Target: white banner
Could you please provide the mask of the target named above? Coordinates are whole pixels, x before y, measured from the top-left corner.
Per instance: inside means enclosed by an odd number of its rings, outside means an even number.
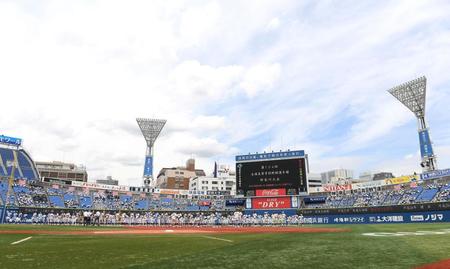
[[[84,182],[72,181],[72,186],[79,187],[97,189],[101,189],[119,191],[128,191],[130,190],[128,186],[123,186],[109,185],[93,183],[88,182]]]
[[[352,188],[355,189],[361,189],[372,188],[381,187],[387,185],[386,181],[384,180],[375,180],[377,181],[372,181],[357,183],[352,184]]]

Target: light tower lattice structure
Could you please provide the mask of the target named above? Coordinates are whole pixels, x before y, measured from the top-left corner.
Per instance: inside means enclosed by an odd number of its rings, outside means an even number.
[[[147,145],[145,161],[143,177],[144,179],[144,186],[149,187],[153,182],[153,147],[156,140],[163,128],[166,123],[166,120],[157,119],[137,118],[136,120],[143,135],[146,141]]]
[[[421,166],[424,172],[436,170],[437,168],[436,157],[433,150],[428,127],[425,120],[426,89],[426,84],[427,80],[425,76],[413,80],[405,83],[388,90],[391,94],[410,110],[414,113],[418,121],[418,128],[421,158]]]

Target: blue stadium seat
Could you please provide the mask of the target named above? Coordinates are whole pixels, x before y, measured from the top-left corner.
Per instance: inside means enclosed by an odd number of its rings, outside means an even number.
[[[148,210],[149,208],[149,203],[148,199],[143,199],[138,201],[137,201],[135,205],[135,209],[140,210]]]
[[[81,196],[79,200],[80,202],[80,207],[83,208],[91,208],[92,206],[92,198],[89,196]]]
[[[425,190],[422,192],[420,194],[416,199],[416,202],[428,202],[432,200],[438,191],[438,189],[436,188],[431,188],[433,189],[429,189]]]
[[[64,208],[65,206],[64,202],[61,196],[55,195],[50,195],[48,196],[50,203],[50,205],[53,207],[57,207]]]

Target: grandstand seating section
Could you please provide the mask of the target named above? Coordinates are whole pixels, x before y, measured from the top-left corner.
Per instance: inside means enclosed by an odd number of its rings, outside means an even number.
[[[16,180],[9,198],[11,204],[16,206],[29,207],[78,208],[85,209],[118,210],[138,210],[185,211],[234,211],[236,207],[227,207],[224,199],[200,199],[176,198],[172,195],[153,195],[138,193],[118,193],[105,190],[92,190],[88,192],[84,189],[69,188],[61,186],[57,186],[35,181],[20,182]],[[338,208],[395,205],[432,202],[450,201],[450,183],[438,183],[430,181],[413,188],[405,187],[398,189],[391,189],[372,191],[365,191],[350,193],[328,194],[324,204],[301,204],[306,208]],[[7,177],[0,181],[0,204],[5,204],[8,187]]]
[[[402,187],[398,190],[394,189],[389,189],[366,192],[362,192],[334,194],[329,194],[326,198],[325,203],[319,204],[316,203],[303,205],[307,208],[335,208],[356,207],[379,206],[399,205],[434,202],[450,201],[450,182],[438,184],[432,181],[429,182],[425,182],[417,187]]]
[[[51,185],[38,181],[39,177],[35,165],[27,152],[22,149],[0,148],[0,205],[8,204],[15,206],[27,207],[72,208],[110,210],[139,210],[146,211],[150,210],[161,211],[235,211],[237,206],[226,206],[224,198],[201,197],[196,199],[180,198],[173,195],[114,192],[107,190],[89,190],[80,188]],[[325,202],[321,203],[308,204],[300,203],[302,208],[337,208],[397,205],[434,202],[450,201],[450,182],[438,183],[431,180],[422,183],[415,187],[386,188],[382,190],[349,192],[318,194],[326,197]],[[15,184],[8,198],[8,182],[7,178],[11,173],[12,167],[8,167],[9,162],[14,159],[17,155],[18,165],[15,171]]]
[[[17,154],[18,166],[14,172],[15,178],[19,178],[29,180],[34,180],[38,179],[38,175],[37,170],[30,156],[22,149],[0,148],[0,155],[2,162],[0,162],[0,176],[7,176],[11,175],[12,167],[8,166],[8,162],[14,160],[14,154]]]
[[[117,194],[107,190],[101,190],[99,191],[91,190],[87,193],[85,189],[71,189],[61,186],[57,188],[48,184],[36,181],[19,182],[17,179],[14,184],[10,198],[10,205],[25,207],[67,208],[95,209],[108,210],[143,210],[186,211],[235,210],[237,207],[225,207],[225,200],[193,200],[185,198],[176,198],[171,195],[165,195],[161,194],[156,196],[145,194],[128,194],[121,193]],[[8,178],[3,178],[0,182],[0,204],[5,204],[8,187]]]

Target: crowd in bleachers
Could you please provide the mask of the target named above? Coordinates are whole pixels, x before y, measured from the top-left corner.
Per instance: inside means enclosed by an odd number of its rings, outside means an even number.
[[[376,206],[399,205],[435,202],[441,202],[450,201],[450,182],[446,181],[442,182],[429,181],[413,186],[412,188],[410,184],[392,186],[388,189],[366,190],[359,190],[328,194],[325,199],[324,203],[303,204],[305,208],[335,208],[358,207],[371,207]]]
[[[186,197],[176,197],[173,195],[155,195],[139,193],[122,193],[114,191],[104,190],[88,190],[84,188],[65,187],[58,185],[50,185],[46,183],[35,181],[25,181],[15,180],[10,195],[10,201],[8,205],[24,207],[57,208],[74,208],[96,210],[128,210],[147,211],[151,210],[166,211],[231,211],[236,209],[236,207],[226,207],[224,197],[215,199],[210,197],[200,198],[194,199]],[[8,183],[6,179],[0,180],[0,200],[2,204],[5,202],[8,190]]]
[[[0,203],[16,206],[25,207],[54,208],[74,208],[90,210],[113,210],[146,211],[234,211],[242,208],[243,204],[239,207],[226,205],[226,198],[222,197],[180,197],[173,195],[121,192],[70,187],[59,185],[50,185],[46,183],[35,181],[16,180],[7,200],[8,186],[7,180],[3,178],[0,182]],[[300,202],[300,208],[335,208],[381,206],[450,201],[450,182],[427,181],[413,186],[409,184],[392,186],[385,189],[357,190],[346,192],[320,194],[326,198],[323,203],[306,204]]]

